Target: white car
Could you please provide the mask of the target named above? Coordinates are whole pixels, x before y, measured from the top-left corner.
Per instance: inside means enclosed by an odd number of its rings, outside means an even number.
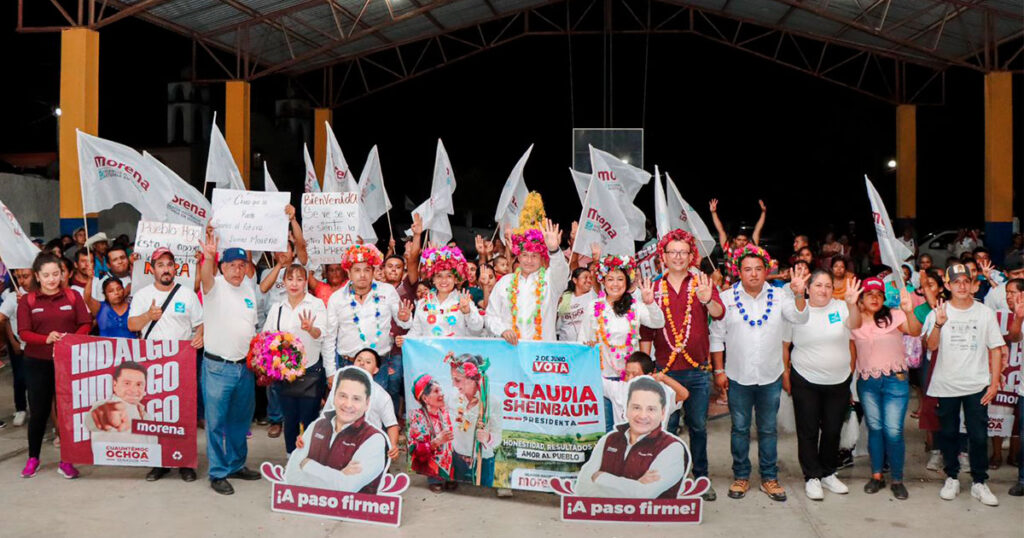
[[[948,230],[926,235],[920,242],[918,248],[919,254],[929,254],[932,258],[934,266],[942,268],[946,266],[947,262],[952,256],[952,252],[949,247],[956,239],[958,234],[958,230]],[[980,244],[984,245],[984,234],[979,235]]]

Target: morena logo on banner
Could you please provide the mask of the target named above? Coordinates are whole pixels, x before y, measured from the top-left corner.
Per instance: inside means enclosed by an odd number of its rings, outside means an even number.
[[[97,168],[110,168],[114,171],[123,171],[129,178],[133,179],[142,190],[148,192],[150,185],[149,181],[144,178],[140,172],[133,167],[117,160],[102,156],[95,156],[94,163]],[[108,176],[101,170],[99,175],[99,179],[104,179]],[[123,174],[116,174],[123,177]]]
[[[587,217],[586,229],[590,230],[599,229],[608,235],[609,238],[614,239],[617,235],[617,231],[613,228],[612,224],[605,219],[595,207],[588,208]]]

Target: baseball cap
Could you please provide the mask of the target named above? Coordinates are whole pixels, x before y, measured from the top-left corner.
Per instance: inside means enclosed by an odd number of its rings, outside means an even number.
[[[945,277],[947,282],[951,283],[961,276],[965,277],[969,280],[972,278],[967,267],[963,264],[953,264],[946,269]]]
[[[875,277],[871,277],[863,280],[862,283],[862,288],[864,293],[872,291],[877,291],[885,294],[885,284],[883,280],[879,278]]]
[[[173,262],[174,258],[174,253],[168,248],[164,247],[160,247],[155,250],[152,254],[150,258],[150,262],[154,263],[161,257],[165,255],[169,255]]]
[[[1015,255],[1007,258],[1004,265],[1006,271],[1016,271],[1024,269],[1024,255]]]
[[[220,263],[228,263],[239,260],[246,260],[245,250],[235,247],[237,248],[229,248],[224,251],[220,259]]]

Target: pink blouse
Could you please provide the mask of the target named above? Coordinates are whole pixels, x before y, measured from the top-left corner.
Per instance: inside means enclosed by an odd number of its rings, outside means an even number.
[[[906,315],[902,310],[894,309],[891,311],[892,319],[891,323],[885,327],[878,327],[872,316],[864,316],[861,327],[851,331],[851,337],[855,343],[857,353],[856,370],[862,379],[872,377],[876,378],[886,375],[907,370],[903,337],[900,327],[906,322]]]

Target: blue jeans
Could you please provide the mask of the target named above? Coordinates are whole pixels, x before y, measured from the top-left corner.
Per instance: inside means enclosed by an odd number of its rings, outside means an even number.
[[[400,403],[404,392],[403,377],[403,366],[401,350],[393,347],[389,353],[381,357],[382,361],[380,369],[374,376],[374,381],[386,390],[391,397],[396,418],[399,417]]]
[[[710,372],[696,369],[683,370],[669,371],[667,375],[685,387],[689,392],[689,397],[684,401],[682,410],[684,423],[688,430],[689,436],[689,447],[693,463],[692,470],[694,477],[708,476],[707,441],[707,432],[706,428],[710,391]],[[668,423],[668,432],[675,434],[679,426],[680,412],[676,411],[670,417]]]
[[[207,359],[203,361],[202,380],[205,402],[205,413],[207,440],[207,454],[209,462],[209,476],[211,480],[222,479],[244,467],[247,455],[247,436],[255,408],[255,389],[254,376],[243,362],[229,363]]]
[[[729,380],[728,402],[732,422],[731,437],[731,446],[734,479],[749,479],[752,470],[749,454],[751,415],[755,413],[757,425],[759,474],[762,481],[774,480],[778,477],[777,456],[777,432],[776,423],[782,385],[781,377],[768,385],[743,385],[733,380]]]
[[[267,405],[267,419],[272,424],[282,424],[285,418],[280,393],[280,388],[278,383],[273,383],[266,387]]]
[[[469,457],[456,453],[453,454],[454,472],[455,480],[470,483],[475,483],[475,473]],[[481,459],[481,477],[480,486],[493,487],[495,461],[495,457]]]
[[[902,482],[905,457],[904,422],[909,400],[909,386],[907,373],[883,375],[878,378],[858,379],[857,388],[860,401],[864,411],[868,432],[868,444],[873,474],[880,474],[886,461],[890,465],[892,482]]]

